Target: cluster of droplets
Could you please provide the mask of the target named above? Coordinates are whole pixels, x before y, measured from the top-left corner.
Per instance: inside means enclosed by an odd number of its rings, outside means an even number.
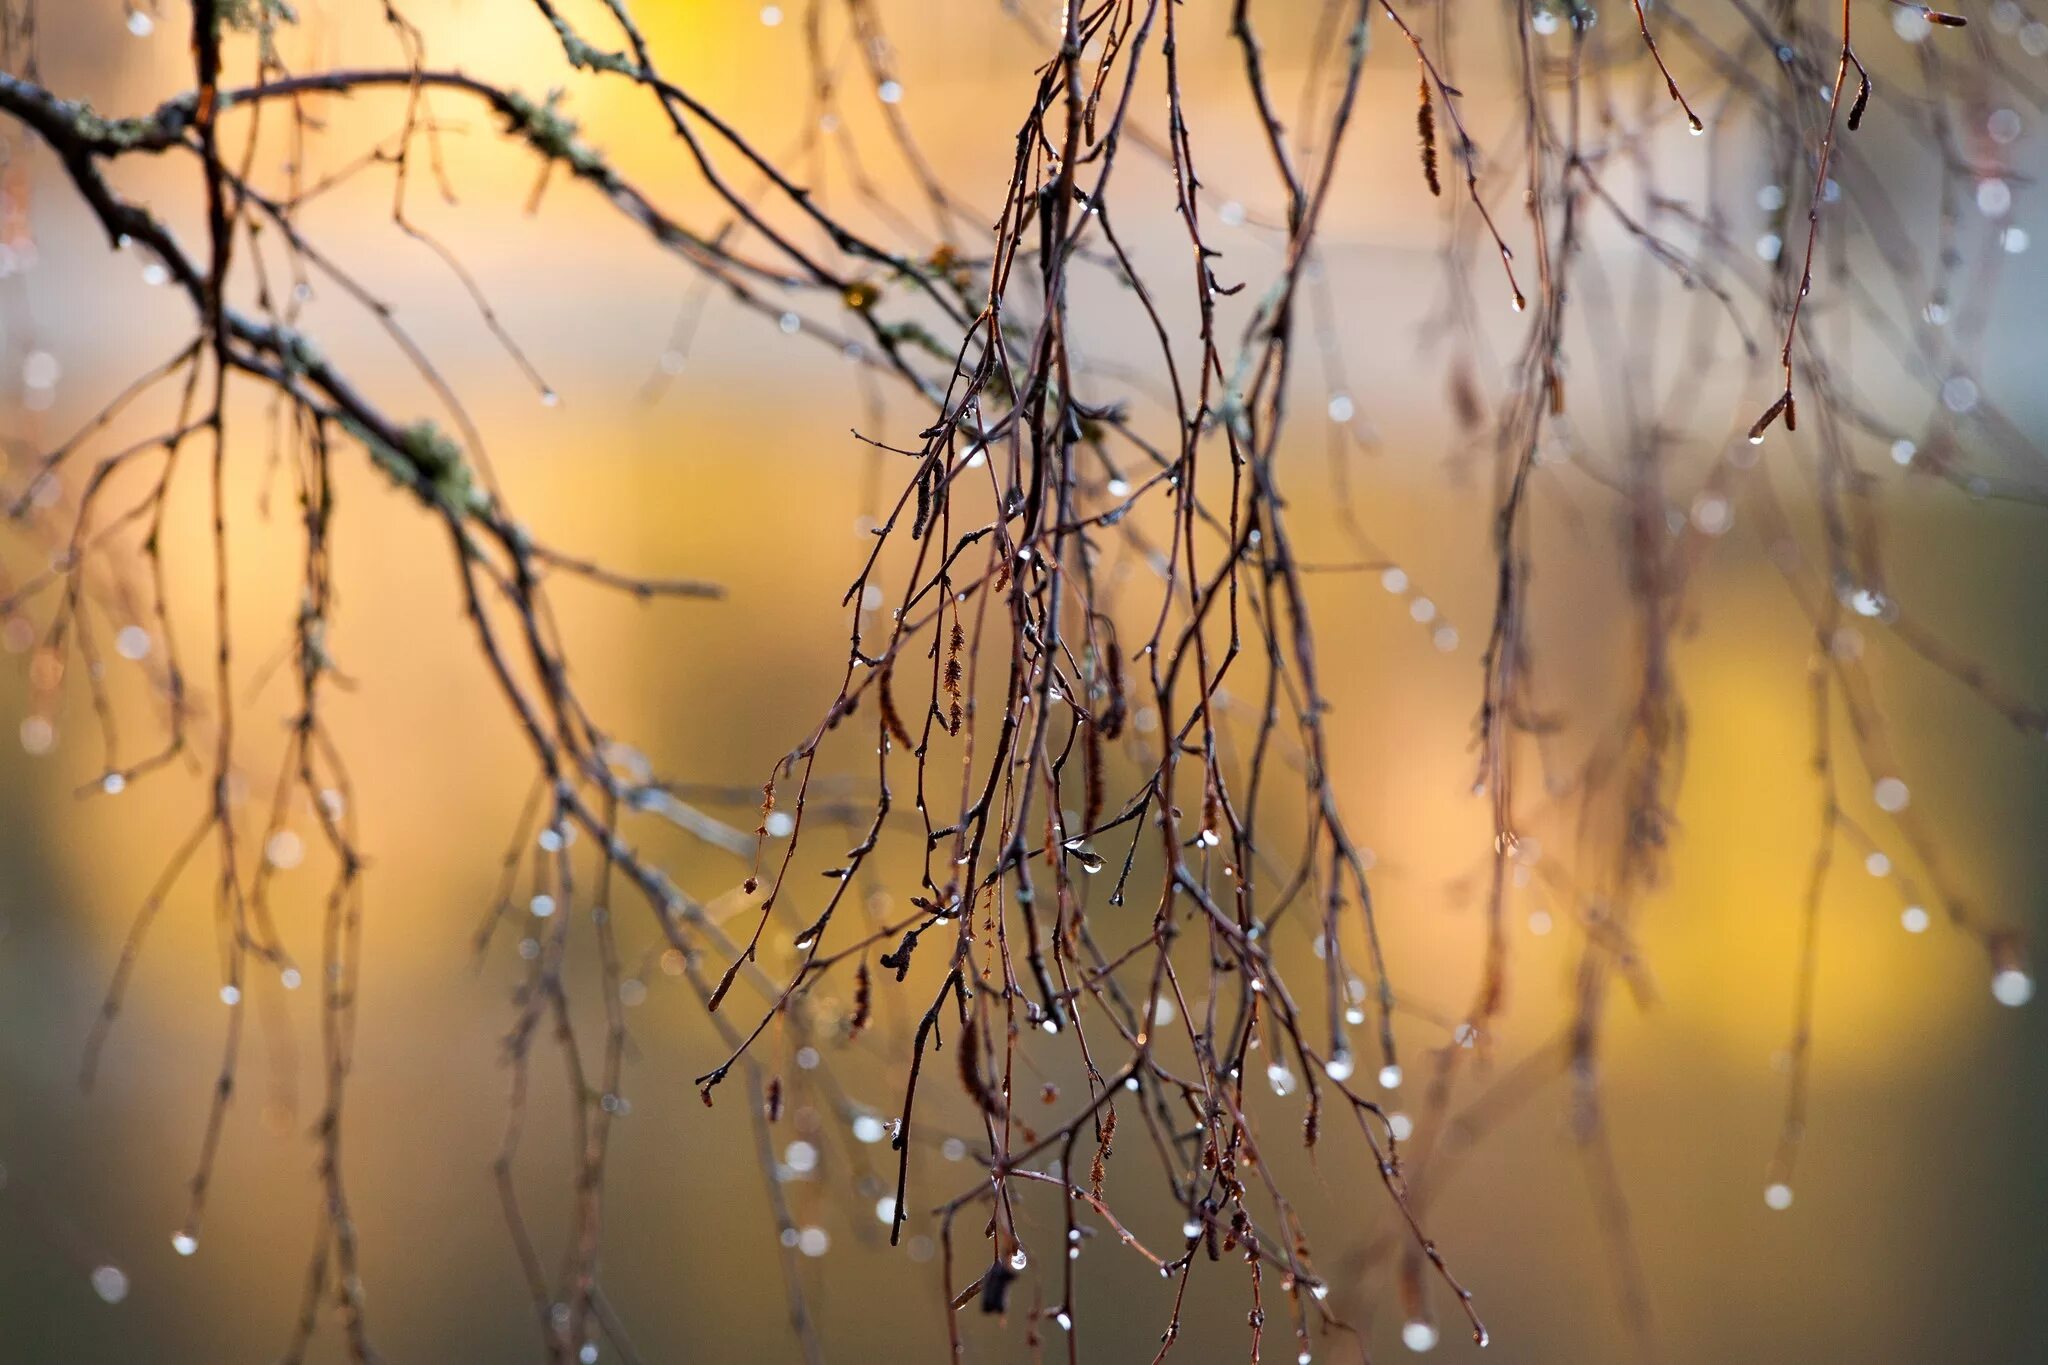
[[[1447,652],[1457,649],[1459,634],[1455,627],[1443,619],[1436,603],[1431,598],[1416,590],[1408,573],[1398,565],[1390,565],[1381,571],[1380,584],[1385,591],[1405,600],[1410,618],[1417,624],[1430,630],[1431,640],[1437,649]]]

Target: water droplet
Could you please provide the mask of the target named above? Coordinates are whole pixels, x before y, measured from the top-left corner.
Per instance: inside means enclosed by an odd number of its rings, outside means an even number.
[[[101,785],[104,792],[109,795],[118,795],[125,789],[126,779],[123,774],[116,772],[107,774],[103,777]]]
[[[1769,1209],[1782,1211],[1790,1207],[1793,1201],[1793,1192],[1788,1183],[1775,1182],[1766,1186],[1764,1193],[1764,1201]]]
[[[1994,976],[1991,985],[1992,994],[1999,1004],[2015,1008],[2025,1005],[2032,997],[2035,988],[2031,978],[2026,971],[2012,966],[1998,971]]]
[[[540,394],[540,400],[544,406],[551,407],[558,406],[560,400],[557,392],[550,387],[542,390]]]
[[[1975,199],[1980,212],[1991,218],[2002,218],[2011,210],[2013,196],[2009,184],[2001,178],[1991,177],[1979,181],[1976,188]]]
[[[1354,1061],[1349,1051],[1337,1051],[1329,1058],[1325,1066],[1326,1074],[1334,1081],[1341,1082],[1349,1079],[1354,1072]]]
[[[773,811],[768,814],[764,823],[767,834],[774,838],[785,838],[794,830],[795,821],[791,815],[782,811]]]
[[[1409,584],[1409,577],[1401,567],[1396,566],[1385,569],[1380,576],[1381,586],[1389,593],[1398,594],[1405,592]]]
[[[265,850],[266,861],[273,867],[282,870],[289,870],[300,865],[304,854],[304,846],[300,836],[289,830],[279,830],[266,841]]]
[[[302,975],[296,967],[285,967],[280,974],[280,983],[284,990],[296,990],[302,985]]]
[[[760,22],[767,27],[776,27],[782,22],[783,12],[779,5],[770,4],[763,7],[760,13]]]
[[[181,1230],[173,1234],[171,1238],[171,1243],[176,1253],[181,1256],[191,1256],[196,1252],[198,1245],[196,1237],[189,1232]]]
[[[110,1304],[117,1304],[124,1300],[128,1293],[129,1287],[128,1276],[119,1268],[108,1263],[93,1269],[90,1278],[92,1287],[101,1299]]]
[[[1411,1319],[1404,1324],[1401,1331],[1402,1342],[1411,1352],[1422,1353],[1427,1352],[1434,1348],[1438,1341],[1438,1331],[1432,1323],[1422,1319]]]
[[[152,643],[149,631],[138,625],[129,625],[121,629],[116,635],[115,650],[122,658],[136,662],[146,657],[150,651]]]
[[[1888,813],[1895,813],[1905,809],[1911,800],[1907,784],[1894,776],[1878,779],[1873,788],[1873,799],[1880,809]]]
[[[803,1228],[797,1238],[797,1248],[806,1256],[814,1258],[821,1257],[828,1251],[830,1243],[829,1234],[821,1227],[813,1225]]]
[[[1914,934],[1924,933],[1930,926],[1931,919],[1926,909],[1917,905],[1909,905],[1901,913],[1901,924],[1906,932]]]
[[[1414,1129],[1412,1120],[1406,1114],[1397,1112],[1388,1116],[1388,1124],[1391,1135],[1397,1140],[1406,1141],[1412,1136]]]
[[[241,997],[241,990],[235,984],[225,984],[219,988],[219,997],[222,1003],[231,1007],[239,1004]]]
[[[877,97],[883,104],[892,105],[899,103],[903,95],[903,88],[899,81],[888,79],[881,82],[877,89]]]
[[[894,1196],[884,1196],[877,1200],[875,1207],[875,1213],[878,1220],[885,1224],[893,1224],[896,1214],[897,1205]]]
[[[145,38],[151,35],[154,29],[154,20],[150,14],[139,9],[131,9],[127,15],[126,26],[129,33],[138,38]]]
[[[22,721],[19,730],[20,741],[24,751],[33,756],[38,756],[48,753],[55,744],[55,728],[47,718],[40,716],[29,716]]]
[[[1865,868],[1869,875],[1880,878],[1889,875],[1891,868],[1891,861],[1887,855],[1881,851],[1874,850],[1867,855],[1865,861]]]
[[[1381,1068],[1378,1077],[1378,1081],[1381,1087],[1390,1090],[1398,1088],[1403,1078],[1403,1069],[1397,1064],[1389,1063]]]
[[[852,1132],[857,1141],[869,1145],[880,1143],[887,1132],[881,1120],[873,1115],[864,1114],[856,1117],[852,1124]]]
[[[556,908],[556,903],[553,897],[545,893],[538,893],[531,898],[529,907],[531,914],[537,918],[546,918],[552,915]]]
[[[1353,401],[1347,394],[1340,392],[1335,394],[1329,399],[1327,407],[1328,415],[1332,422],[1341,424],[1350,422],[1356,413]]]
[[[1015,1248],[1009,1258],[1008,1264],[1011,1270],[1020,1272],[1025,1269],[1028,1264],[1028,1256],[1025,1250],[1020,1246]]]

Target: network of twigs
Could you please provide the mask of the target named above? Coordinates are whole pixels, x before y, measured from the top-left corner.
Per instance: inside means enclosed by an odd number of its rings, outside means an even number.
[[[572,69],[638,87],[724,207],[716,223],[674,218],[587,140],[556,97],[530,96],[431,54],[396,0],[383,0],[397,60],[382,69],[295,69],[281,0],[193,0],[190,89],[150,111],[115,119],[40,83],[33,0],[8,0],[0,107],[115,246],[190,300],[194,330],[70,439],[16,450],[14,515],[52,543],[51,568],[4,586],[6,616],[38,610],[37,715],[76,666],[105,742],[108,792],[176,763],[200,764],[212,794],[136,920],[86,1057],[87,1081],[147,932],[170,889],[195,863],[214,867],[227,1037],[178,1248],[195,1247],[234,1086],[253,973],[301,981],[272,915],[273,861],[292,812],[312,811],[330,865],[318,962],[326,1091],[316,1127],[324,1214],[289,1360],[331,1314],[355,1359],[374,1359],[342,1155],[366,901],[361,845],[327,699],[336,462],[367,459],[443,530],[478,654],[531,749],[535,795],[518,824],[480,949],[508,915],[529,923],[497,1178],[550,1358],[633,1355],[599,1254],[608,1153],[626,1058],[634,939],[699,998],[726,1050],[694,1080],[751,1110],[786,1266],[791,1322],[807,1359],[821,1356],[772,1134],[795,1103],[859,1110],[817,1049],[859,1038],[888,989],[913,1001],[902,1033],[877,1029],[901,1093],[877,1098],[896,1166],[888,1223],[927,1228],[942,1251],[947,1340],[962,1351],[960,1312],[1011,1312],[1015,1284],[1079,1359],[1077,1250],[1085,1235],[1145,1259],[1175,1283],[1159,1356],[1211,1262],[1238,1263],[1251,1287],[1250,1358],[1346,1334],[1304,1217],[1260,1154],[1356,1127],[1399,1234],[1375,1242],[1410,1345],[1436,1341],[1434,1300],[1485,1343],[1473,1300],[1427,1233],[1427,1201],[1489,1117],[1562,1070],[1589,1149],[1604,1150],[1597,1083],[1602,1022],[1615,981],[1640,984],[1635,921],[1661,878],[1683,758],[1685,715],[1672,642],[1694,605],[1687,583],[1740,501],[1810,622],[1817,791],[1825,832],[1802,905],[1808,927],[1775,1182],[1787,1182],[1803,1128],[1812,931],[1833,854],[1902,843],[1937,906],[1988,950],[2003,998],[2025,994],[2018,938],[1978,918],[1897,782],[1884,724],[1848,625],[1866,620],[2038,737],[2044,710],[2009,694],[1907,612],[1884,586],[1869,450],[1901,450],[1969,496],[2041,501],[2038,453],[1974,386],[1957,402],[2003,239],[1971,234],[1971,192],[2010,140],[1976,130],[2001,99],[2039,104],[2011,48],[2047,28],[2005,0],[1987,27],[1913,5],[1636,4],[1629,26],[1576,1],[1511,0],[1482,35],[1456,36],[1445,4],[1325,0],[1280,89],[1253,0],[1093,0],[1017,31],[1036,54],[994,220],[917,148],[874,0],[803,0],[811,129],[797,158],[857,161],[838,112],[874,99],[923,201],[909,213],[871,193],[838,212],[715,110],[664,75],[624,1],[503,0],[491,22],[538,21]],[[852,628],[839,686],[767,782],[751,839],[699,810],[703,795],[654,776],[630,737],[612,733],[582,700],[548,586],[562,577],[645,598],[710,595],[553,549],[507,502],[483,442],[431,360],[328,246],[305,234],[300,206],[343,179],[388,174],[396,224],[443,258],[509,352],[535,374],[455,254],[407,215],[408,184],[441,173],[435,110],[461,101],[623,215],[707,291],[844,354],[898,390],[923,427],[863,437],[890,477],[872,545],[843,602]],[[1404,1084],[1394,1017],[1408,1006],[1380,948],[1370,858],[1345,823],[1283,452],[1302,397],[1342,391],[1319,235],[1359,128],[1360,90],[1382,67],[1417,69],[1418,208],[1442,196],[1442,310],[1457,441],[1494,468],[1496,593],[1478,697],[1476,788],[1491,802],[1486,949],[1471,1002],[1423,1066],[1422,1136],[1406,1144],[1380,1090]],[[283,764],[254,804],[238,798],[228,393],[253,387],[271,398],[303,529],[304,592],[289,640],[296,690]],[[1613,714],[1577,718],[1589,750],[1553,763],[1528,601],[1531,491],[1561,462],[1592,476],[1618,508],[1635,693]],[[1566,374],[1586,330],[1616,331],[1590,242],[1632,247],[1648,280],[1691,291],[1683,320],[1651,320],[1703,362],[1776,353],[1781,391],[1743,414],[1699,412],[1700,389],[1652,394],[1652,336],[1606,352],[1591,386],[1613,430],[1574,421]],[[1205,180],[1180,54],[1188,30],[1227,31],[1267,157],[1276,265],[1252,281],[1216,245],[1213,223],[1243,219]],[[1507,910],[1522,887],[1583,930],[1568,1035],[1519,1069],[1485,1080],[1510,968]],[[571,1076],[576,1167],[567,1254],[552,1274],[520,1209],[514,1161],[536,1041],[553,1039]],[[437,421],[392,412],[301,324],[313,285],[360,304],[435,386]],[[182,465],[210,485],[217,650],[188,673],[166,595],[173,574],[159,534]],[[1857,389],[1805,316],[1864,316],[1937,401],[1912,433]],[[644,853],[636,827],[677,823],[755,862],[735,935]],[[145,621],[166,730],[154,754],[126,756],[103,680],[103,623]],[[1933,263],[1847,134],[1881,111],[1939,166]],[[375,154],[314,178],[310,152],[332,96],[383,90],[402,112]],[[1711,178],[1673,169],[1674,157],[1766,160],[1780,245],[1758,259]],[[207,229],[195,245],[108,170],[138,157],[190,168]],[[1132,301],[1157,349],[1114,366],[1094,355],[1077,305],[1104,290]],[[1876,92],[1854,35],[1896,19],[1916,48],[1920,89]],[[1166,1245],[1119,1216],[1116,1189],[1155,1181],[1186,1218]],[[1818,525],[1759,475],[1753,446],[1782,423]],[[108,451],[100,439],[131,403],[168,387],[178,419],[153,438]],[[1477,376],[1481,310],[1513,307],[1521,350],[1498,385]],[[1127,247],[1168,230],[1185,239],[1174,278],[1147,278]],[[1285,930],[1316,942],[1321,979],[1283,978],[1272,945]],[[1703,480],[1675,458],[1676,431],[1727,426]],[[1463,87],[1510,91],[1508,127],[1468,129]],[[568,989],[571,950],[597,954],[604,985],[589,1017]],[[1845,803],[1844,769],[1879,784],[1882,832]],[[1170,179],[1170,202],[1120,194],[1134,161]],[[891,893],[877,871],[885,846],[907,847],[916,885]],[[1051,1057],[1086,1078],[1027,1115]],[[1843,268],[1850,250],[1875,251],[1899,299]],[[296,151],[280,178],[254,171],[265,136]],[[1288,1097],[1300,1134],[1274,1130],[1258,1086]],[[851,826],[858,839],[824,871],[803,857]],[[1358,564],[1412,589],[1361,531]],[[149,471],[133,506],[103,507],[103,491]],[[924,1158],[965,1141],[970,1181]],[[1837,715],[1852,729],[1853,756],[1831,748]]]

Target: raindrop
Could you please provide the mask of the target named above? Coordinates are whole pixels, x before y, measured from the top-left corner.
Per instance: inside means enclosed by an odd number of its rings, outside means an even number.
[[[1403,1325],[1401,1333],[1403,1343],[1411,1352],[1422,1353],[1427,1352],[1434,1348],[1438,1341],[1439,1334],[1435,1326],[1426,1320],[1412,1319]]]
[[[189,1232],[181,1230],[173,1234],[171,1238],[171,1243],[176,1253],[181,1256],[191,1256],[196,1252],[198,1245],[196,1237]]]
[[[1400,1141],[1406,1141],[1412,1136],[1414,1129],[1412,1120],[1405,1113],[1395,1113],[1388,1116],[1388,1125],[1392,1137]]]
[[[101,785],[104,792],[109,795],[118,795],[125,789],[126,779],[122,773],[107,773],[103,779]]]
[[[110,1304],[120,1303],[127,1295],[129,1288],[128,1276],[119,1268],[109,1264],[96,1267],[90,1275],[92,1287],[101,1299]]]
[[[552,915],[556,908],[556,903],[553,897],[545,893],[535,894],[531,899],[529,908],[533,916],[540,918],[546,918]]]
[[[798,1249],[806,1256],[815,1258],[824,1256],[829,1248],[829,1236],[823,1228],[814,1225],[803,1228],[798,1236]]]
[[[1292,1093],[1296,1089],[1297,1077],[1284,1063],[1274,1062],[1267,1069],[1267,1076],[1269,1083],[1275,1094],[1283,1097]]]
[[[22,721],[19,730],[20,741],[24,751],[31,755],[38,756],[48,753],[55,744],[55,728],[47,718],[40,716],[29,716]]]
[[[1924,933],[1930,927],[1930,917],[1925,908],[1917,905],[1909,905],[1903,910],[1900,917],[1902,926],[1906,932],[1914,934]]]
[[[150,651],[152,642],[148,630],[138,625],[129,625],[121,629],[116,635],[115,650],[122,658],[132,661],[142,660]]]
[[[763,7],[760,13],[760,22],[767,27],[776,27],[782,22],[783,12],[779,5],[770,4]]]
[[[882,81],[877,89],[877,96],[883,104],[894,105],[901,101],[903,93],[903,88],[899,81],[892,79]]]
[[[227,984],[220,987],[219,997],[223,1004],[231,1007],[240,1003],[241,993],[237,985]]]
[[[1999,971],[1994,975],[1991,985],[1992,994],[1999,1004],[2015,1008],[2026,1004],[2032,997],[2034,986],[2028,973],[2019,968],[2008,967]]]
[[[869,1145],[880,1143],[886,1134],[885,1126],[880,1119],[872,1115],[864,1114],[856,1117],[852,1124],[852,1132],[857,1141]]]
[[[782,811],[773,811],[768,814],[764,823],[767,834],[774,838],[785,838],[793,831],[795,822],[791,815]]]
[[[1397,594],[1405,592],[1409,584],[1409,579],[1404,570],[1397,566],[1384,570],[1381,575],[1381,585],[1387,592]]]
[[[1353,1059],[1349,1051],[1337,1051],[1329,1058],[1325,1065],[1326,1074],[1334,1081],[1341,1082],[1349,1079],[1355,1069]]]
[[[129,33],[138,38],[145,38],[151,35],[154,29],[154,21],[151,15],[139,9],[131,9],[127,15],[126,26]],[[119,1271],[113,1272],[118,1275]]]
[[[1906,783],[1895,777],[1888,776],[1878,780],[1873,787],[1873,799],[1879,808],[1888,813],[1896,813],[1905,809],[1910,801],[1910,794]]]
[[[1764,1193],[1764,1201],[1769,1209],[1782,1211],[1790,1207],[1793,1201],[1793,1191],[1787,1183],[1775,1182],[1766,1186]]]
[[[1352,399],[1346,394],[1340,392],[1333,395],[1328,402],[1328,414],[1331,421],[1339,424],[1351,422],[1356,412]]]
[[[304,847],[300,836],[289,830],[279,830],[268,839],[265,846],[265,858],[270,865],[281,870],[287,870],[297,867],[303,859]]]
[[[1398,1064],[1390,1063],[1382,1067],[1378,1076],[1378,1080],[1381,1087],[1390,1090],[1398,1088],[1403,1078],[1402,1068]]]

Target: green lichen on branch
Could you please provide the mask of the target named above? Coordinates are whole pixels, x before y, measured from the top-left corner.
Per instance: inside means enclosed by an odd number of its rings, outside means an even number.
[[[286,0],[217,0],[216,13],[223,24],[239,31],[261,31],[266,33],[279,24],[292,24],[298,21],[298,14]]]
[[[81,102],[69,106],[71,122],[79,137],[97,149],[128,150],[156,141],[162,130],[155,119],[144,117],[107,118],[94,111],[88,103]]]
[[[490,508],[489,494],[479,486],[459,444],[429,420],[416,421],[403,429],[399,445],[394,446],[354,420],[344,419],[345,425],[387,475],[425,501],[461,516],[484,514]]]
[[[550,159],[565,161],[579,174],[602,179],[609,174],[602,157],[579,139],[579,124],[559,111],[562,91],[554,90],[540,103],[516,92],[508,92],[504,98],[509,114],[510,130],[520,135],[539,152]]]
[[[551,17],[566,58],[572,66],[580,69],[608,71],[628,75],[638,75],[638,70],[632,61],[622,53],[606,51],[591,44],[578,35],[558,14]]]

